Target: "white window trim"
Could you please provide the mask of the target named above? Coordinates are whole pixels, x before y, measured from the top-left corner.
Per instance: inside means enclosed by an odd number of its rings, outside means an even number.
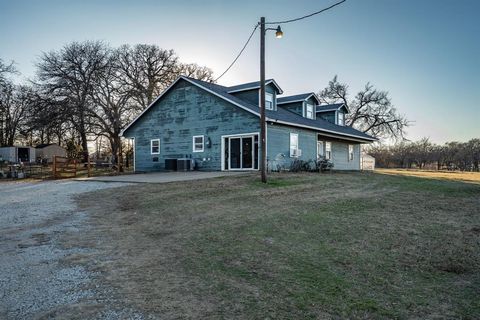
[[[204,135],[197,135],[192,137],[192,152],[196,153],[197,152],[204,152],[204,148],[205,142]],[[202,146],[201,150],[196,149],[195,140],[196,138],[200,138],[201,137],[202,139]]]
[[[268,110],[274,110],[275,100],[275,95],[271,93],[267,92],[265,92],[265,109]],[[267,97],[270,96],[272,97],[271,101],[272,105],[271,103],[271,108],[268,108],[266,103],[267,101]]]
[[[339,111],[337,111],[337,124],[342,126],[346,125],[345,124],[345,114],[343,112]],[[342,123],[340,124],[340,115],[341,113],[343,117],[342,119]]]
[[[226,135],[222,135],[221,138],[221,170],[224,171],[228,171],[225,166],[225,160],[226,162],[225,155],[225,147],[226,149],[225,142],[225,138],[235,137],[252,136],[255,138],[255,135],[257,135],[259,140],[260,136],[260,132],[251,132],[247,133],[234,134]],[[268,155],[268,127],[267,125],[266,136],[266,149]],[[260,167],[260,155],[261,151],[260,150],[260,144],[257,156],[258,157],[259,165]],[[254,170],[258,170],[260,169],[256,169]]]
[[[348,161],[354,161],[355,157],[354,156],[354,146],[353,144],[349,144],[348,147]],[[351,147],[351,151],[350,153],[350,149]]]
[[[160,139],[151,139],[150,150],[151,150],[151,154],[160,154]],[[154,142],[157,141],[158,143],[158,152],[153,152],[153,142]]]
[[[325,152],[324,141],[317,141],[317,158],[323,157],[325,156]]]
[[[305,107],[305,118],[312,119],[314,119],[315,115],[314,106],[314,104],[309,104],[311,103],[306,102]],[[311,112],[311,117],[308,117],[308,107],[310,106],[312,107]]]
[[[266,110],[270,110],[275,111],[276,103],[277,97],[276,99],[276,94],[270,93],[266,91],[265,94],[265,108]],[[272,95],[272,108],[267,108],[266,102],[267,98],[267,95]],[[259,104],[258,106],[260,109],[261,105],[260,106],[261,99],[261,92],[262,91],[258,90],[258,102]]]
[[[298,157],[299,155],[299,138],[297,133],[290,133],[289,139],[290,138],[289,142],[290,148],[289,147],[290,153],[290,157]],[[292,148],[292,136],[296,136],[296,148]],[[294,150],[296,151],[294,155],[294,152],[291,151]]]
[[[332,158],[332,145],[330,141],[326,141],[325,144],[325,148],[324,153],[325,151],[325,157],[327,160],[331,160]],[[328,158],[327,156],[328,153]],[[328,149],[327,147],[328,145]]]

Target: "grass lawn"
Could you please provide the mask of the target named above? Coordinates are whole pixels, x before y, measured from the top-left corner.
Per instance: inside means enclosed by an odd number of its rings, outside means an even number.
[[[167,318],[239,318],[243,319],[360,318],[480,318],[480,184],[405,175],[398,171],[382,173],[272,174],[268,185],[262,185],[256,175],[250,175],[168,184],[143,184],[95,192],[78,199],[79,206],[90,214],[91,229],[66,243],[97,248],[93,252],[72,257],[71,262],[84,264],[98,272],[98,279],[113,287],[118,306],[130,306],[145,313]]]

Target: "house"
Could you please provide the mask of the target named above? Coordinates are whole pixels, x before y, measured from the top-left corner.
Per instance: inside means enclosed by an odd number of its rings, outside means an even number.
[[[259,108],[260,82],[253,82],[227,87],[182,76],[175,81],[134,120],[123,130],[122,135],[133,140],[134,171],[153,171],[165,169],[165,164],[174,159],[185,158],[193,160],[198,170],[259,170],[259,154],[260,112]],[[281,97],[283,91],[274,79],[266,80],[266,119],[267,123],[266,140],[267,161],[270,163],[282,158],[287,164],[295,159],[314,160],[321,156],[331,160],[337,170],[360,170],[360,146],[364,143],[369,143],[377,139],[345,125],[340,114],[348,112],[346,106],[319,106],[319,101],[314,93],[310,93]]]
[[[10,146],[8,147],[0,147],[0,157],[5,161],[13,163],[21,163],[19,162],[26,163],[35,162],[35,148],[27,146]]]
[[[45,160],[49,163],[52,163],[55,156],[67,157],[67,153],[66,149],[62,147],[57,144],[41,144],[36,146],[36,158],[39,159]]]

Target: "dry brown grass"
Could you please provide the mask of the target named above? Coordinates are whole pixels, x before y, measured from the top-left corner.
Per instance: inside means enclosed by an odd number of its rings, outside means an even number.
[[[426,170],[404,169],[376,169],[375,171],[376,173],[392,175],[408,176],[424,178],[435,179],[447,180],[460,181],[470,183],[480,184],[480,172],[472,172],[450,171],[440,171]]]
[[[90,214],[89,228],[78,236],[65,239],[65,245],[93,248],[93,252],[70,257],[69,263],[84,265],[98,273],[98,281],[114,288],[111,297],[119,308],[131,307],[149,316],[165,319],[232,318],[248,319],[259,318],[473,318],[480,318],[480,253],[478,249],[480,241],[480,186],[473,184],[406,176],[369,173],[335,173],[331,174],[278,174],[270,176],[270,183],[264,187],[254,175],[156,185],[138,185],[92,193],[78,199],[79,206]]]

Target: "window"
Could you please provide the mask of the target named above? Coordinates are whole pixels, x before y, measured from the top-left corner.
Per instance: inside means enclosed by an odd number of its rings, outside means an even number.
[[[343,126],[344,124],[344,113],[342,112],[338,112],[338,125],[339,125]]]
[[[273,94],[266,92],[265,97],[265,106],[266,110],[273,110],[274,108],[274,98]]]
[[[193,136],[193,152],[203,152],[204,150],[204,136],[202,135],[198,136]]]
[[[325,158],[329,160],[330,160],[332,155],[331,148],[331,142],[326,142],[325,145]]]
[[[314,119],[314,105],[312,104],[308,104],[307,102],[306,107],[306,118],[313,119]]]
[[[348,152],[349,150],[348,160],[350,161],[354,160],[354,146],[350,144],[349,146],[348,144]]]
[[[159,154],[160,152],[160,139],[152,139],[151,142],[151,154]]]
[[[294,133],[290,133],[290,157],[297,157],[299,156],[298,141],[298,134]]]
[[[324,145],[323,141],[317,141],[317,158],[322,158],[324,155]]]

